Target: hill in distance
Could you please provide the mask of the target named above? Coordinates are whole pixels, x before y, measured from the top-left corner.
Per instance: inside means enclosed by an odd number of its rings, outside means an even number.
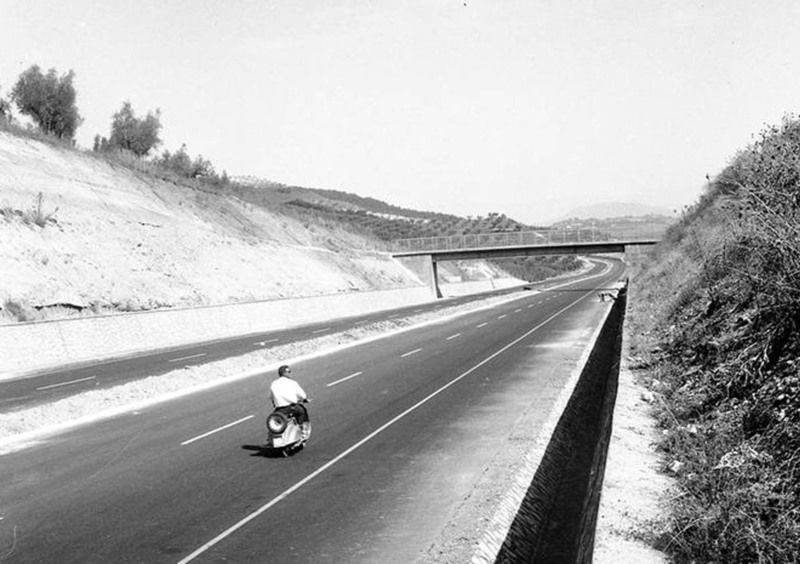
[[[565,214],[559,222],[571,219],[603,219],[629,217],[663,216],[665,217],[674,218],[676,214],[671,210],[665,207],[654,206],[631,202],[602,202],[576,208]]]

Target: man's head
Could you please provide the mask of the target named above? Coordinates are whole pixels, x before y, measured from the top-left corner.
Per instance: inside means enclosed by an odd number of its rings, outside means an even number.
[[[278,374],[280,378],[282,376],[286,376],[288,377],[291,372],[290,366],[286,365],[281,365],[278,370]]]

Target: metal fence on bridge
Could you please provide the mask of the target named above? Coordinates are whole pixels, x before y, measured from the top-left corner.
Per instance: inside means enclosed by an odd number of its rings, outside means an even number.
[[[663,236],[663,230],[655,229],[623,229],[615,230],[583,228],[579,229],[546,229],[530,231],[483,233],[435,237],[427,237],[395,240],[391,244],[392,251],[398,252],[435,251],[511,246],[550,246],[562,244],[623,241],[632,242],[639,240],[643,242],[657,240]]]

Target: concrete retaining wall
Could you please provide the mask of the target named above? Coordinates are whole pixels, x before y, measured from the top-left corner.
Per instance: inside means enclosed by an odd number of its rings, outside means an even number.
[[[612,418],[616,395],[625,307],[625,290],[621,289],[582,371],[580,378],[547,446],[545,453],[497,556],[496,563],[538,562],[592,563],[594,534],[608,446],[612,429]]]
[[[87,318],[27,323],[0,326],[0,379],[63,365],[124,356],[147,350],[160,349],[278,329],[428,302],[434,300],[430,288],[423,286],[407,289],[352,293],[194,308],[120,314]]]

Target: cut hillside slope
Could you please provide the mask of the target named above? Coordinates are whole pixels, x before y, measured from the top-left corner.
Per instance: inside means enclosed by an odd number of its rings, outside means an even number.
[[[739,153],[722,173],[710,183],[707,192],[669,233],[642,272],[634,274],[628,320],[638,367],[648,372],[653,390],[661,400],[662,449],[681,490],[672,500],[672,515],[660,545],[677,562],[798,562],[800,551],[800,305],[800,121],[788,119],[781,126],[766,129],[755,143]]]
[[[0,132],[0,306],[4,307],[0,321],[28,318],[32,311],[64,305],[72,309],[89,308],[93,312],[138,310],[417,286],[421,280],[378,248],[378,242],[341,230],[307,224],[237,200],[149,176],[96,157]]]

